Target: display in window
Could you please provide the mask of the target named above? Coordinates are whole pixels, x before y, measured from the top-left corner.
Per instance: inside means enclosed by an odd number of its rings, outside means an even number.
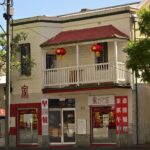
[[[116,128],[116,123],[115,119],[116,121],[115,115],[115,111],[110,107],[103,107],[99,108],[95,108],[93,112],[93,127],[96,128],[104,128],[102,127]]]

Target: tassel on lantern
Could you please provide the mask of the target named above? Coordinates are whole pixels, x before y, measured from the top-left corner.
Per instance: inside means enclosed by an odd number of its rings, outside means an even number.
[[[100,52],[97,51],[96,53],[96,57],[100,57]]]

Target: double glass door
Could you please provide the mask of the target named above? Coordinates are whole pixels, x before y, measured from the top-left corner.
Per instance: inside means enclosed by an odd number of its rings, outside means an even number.
[[[73,108],[66,108],[60,109],[54,108],[50,108],[49,111],[49,143],[52,144],[70,144],[68,143],[72,144],[75,143],[75,109]]]

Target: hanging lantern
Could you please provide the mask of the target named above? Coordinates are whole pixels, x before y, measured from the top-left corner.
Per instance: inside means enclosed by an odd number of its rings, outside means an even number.
[[[66,54],[66,49],[62,47],[63,48],[58,48],[55,50],[55,54],[59,56],[62,56]]]
[[[102,52],[103,46],[99,44],[93,44],[91,48],[92,51],[95,52],[97,57],[99,57],[101,52]]]

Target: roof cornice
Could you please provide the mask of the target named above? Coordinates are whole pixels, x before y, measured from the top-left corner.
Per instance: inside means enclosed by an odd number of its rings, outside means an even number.
[[[71,22],[84,20],[96,18],[109,16],[121,14],[127,13],[131,13],[130,12],[129,10],[122,10],[124,11],[120,11],[104,14],[99,14],[91,16],[81,17],[71,19],[61,20],[50,20],[42,19],[38,20],[40,19],[36,20],[38,19],[29,20],[25,19],[23,21],[23,19],[19,21],[15,21],[13,22],[13,26],[23,25],[27,24],[38,23],[66,23]]]

